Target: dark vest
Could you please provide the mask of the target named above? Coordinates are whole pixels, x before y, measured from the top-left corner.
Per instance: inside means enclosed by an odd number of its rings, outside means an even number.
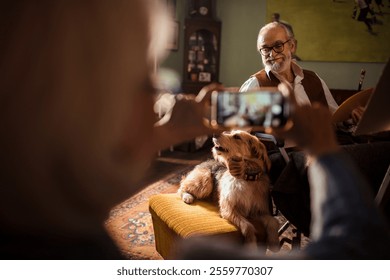
[[[308,70],[303,70],[304,76],[303,80],[301,82],[309,99],[311,103],[316,102],[320,103],[328,107],[328,103],[327,103],[324,91],[320,80],[317,75],[313,72]],[[258,72],[252,76],[256,77],[259,83],[259,87],[277,87],[280,82],[275,76],[272,72],[269,72],[270,77],[265,73],[267,72],[263,69]]]

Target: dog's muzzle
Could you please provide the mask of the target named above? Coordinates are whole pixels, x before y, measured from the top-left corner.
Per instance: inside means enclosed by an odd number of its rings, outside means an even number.
[[[213,137],[212,140],[214,144],[214,148],[218,151],[220,152],[227,153],[228,151],[229,150],[221,146],[219,142],[218,141],[218,137]]]

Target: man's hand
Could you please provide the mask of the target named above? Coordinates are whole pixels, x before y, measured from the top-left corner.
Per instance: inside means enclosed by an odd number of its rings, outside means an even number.
[[[212,91],[223,89],[222,85],[214,83],[206,86],[201,90],[197,96],[189,94],[177,94],[172,109],[165,113],[164,117],[155,124],[155,148],[160,149],[176,144],[191,140],[198,136],[209,135],[220,132],[215,129],[212,129],[209,125],[210,105],[211,95]]]
[[[352,110],[351,114],[351,118],[352,118],[354,124],[357,124],[360,120],[361,119],[363,114],[365,110],[365,107],[361,106],[358,107]]]

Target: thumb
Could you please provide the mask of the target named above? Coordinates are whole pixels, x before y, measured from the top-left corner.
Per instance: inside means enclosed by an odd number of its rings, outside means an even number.
[[[198,94],[195,98],[195,101],[199,103],[201,102],[205,102],[210,101],[211,97],[211,93],[214,91],[219,91],[223,89],[224,88],[222,84],[216,83],[212,83],[205,86],[200,90]]]

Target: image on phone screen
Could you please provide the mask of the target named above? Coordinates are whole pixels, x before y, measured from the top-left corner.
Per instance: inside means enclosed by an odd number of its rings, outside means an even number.
[[[227,127],[263,126],[265,127],[270,126],[278,127],[285,123],[285,117],[286,110],[283,97],[281,93],[277,91],[261,91],[240,93],[234,92],[226,92],[218,92],[214,97],[216,108],[216,120],[217,124]]]

